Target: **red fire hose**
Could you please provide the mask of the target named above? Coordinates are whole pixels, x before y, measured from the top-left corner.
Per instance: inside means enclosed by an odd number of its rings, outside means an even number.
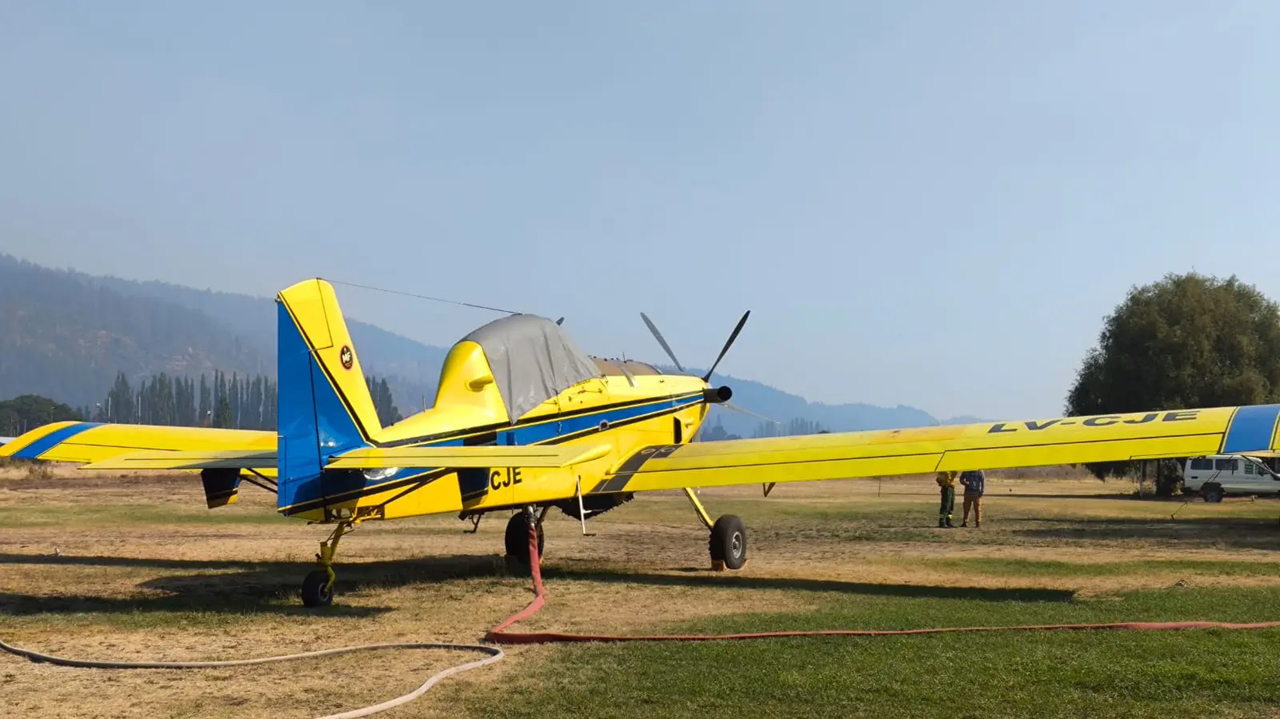
[[[1133,622],[1102,624],[1040,625],[1000,627],[958,627],[905,630],[840,630],[775,632],[717,635],[669,635],[627,636],[571,634],[544,632],[507,634],[506,629],[533,615],[545,605],[546,594],[541,575],[535,526],[530,525],[530,555],[535,597],[530,604],[489,631],[484,638],[488,642],[502,644],[524,644],[578,642],[689,641],[727,640],[811,636],[882,636],[960,632],[1075,630],[1169,630],[1215,628],[1240,630],[1280,627],[1280,621],[1246,624],[1211,622]],[[74,667],[118,669],[178,669],[244,666],[375,649],[442,649],[472,651],[487,654],[486,658],[450,667],[431,676],[417,689],[405,695],[374,705],[327,716],[322,719],[352,719],[369,716],[413,701],[445,677],[499,661],[504,655],[501,649],[492,646],[432,643],[373,644],[289,655],[251,659],[197,662],[127,662],[79,660],[47,655],[0,642],[0,650],[34,661]]]
[[[886,636],[967,632],[1070,630],[1141,630],[1148,631],[1216,628],[1236,630],[1273,628],[1280,627],[1280,621],[1242,624],[1200,621],[1168,622],[1122,622],[1116,623],[926,628],[905,630],[831,630],[768,632],[715,635],[652,635],[630,636],[571,634],[551,632],[507,633],[506,629],[538,612],[545,605],[546,594],[540,573],[540,558],[538,554],[536,527],[530,523],[530,558],[535,596],[534,600],[522,610],[503,621],[486,634],[484,641],[501,644],[529,644],[583,642],[700,641],[754,639],[811,636]]]

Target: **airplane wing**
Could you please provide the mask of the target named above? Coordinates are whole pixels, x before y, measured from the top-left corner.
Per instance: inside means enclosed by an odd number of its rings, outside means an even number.
[[[325,465],[325,470],[419,467],[448,468],[487,468],[494,466],[549,468],[564,467],[602,457],[612,448],[608,444],[589,447],[557,446],[469,446],[378,448],[361,448],[336,456]],[[277,452],[273,450],[242,450],[147,451],[122,454],[86,465],[84,469],[123,470],[168,470],[222,468],[252,469],[268,475],[277,469]]]
[[[177,470],[200,469],[249,469],[264,473],[274,473],[277,468],[277,454],[275,450],[213,450],[172,450],[132,452],[114,455],[106,459],[86,464],[82,469],[101,470]]]
[[[0,456],[82,464],[86,470],[172,470],[218,468],[252,469],[267,474],[277,470],[277,433],[262,431],[76,422],[63,422],[39,428],[0,448]],[[464,446],[360,448],[332,457],[324,469],[364,469],[394,467],[434,467],[463,468],[505,466],[560,468],[596,459],[610,452],[609,444],[586,446]]]
[[[530,468],[560,468],[604,457],[612,448],[609,444],[591,446],[544,445],[484,446],[437,446],[390,448],[362,448],[349,451],[330,460],[325,469],[356,469],[416,467],[461,468],[517,467]]]
[[[147,452],[177,455],[194,453],[227,452],[256,453],[269,452],[274,456],[277,436],[275,432],[231,429],[78,422],[57,422],[37,428],[0,447],[0,458],[32,459],[88,465],[92,465],[139,452]],[[139,470],[152,467],[128,466]],[[269,466],[274,470],[275,463],[273,458]],[[240,464],[227,466],[251,466]],[[107,468],[100,465],[92,468]]]
[[[1163,411],[1051,419],[692,443],[681,445],[656,445],[642,448],[620,463],[587,493],[632,492],[683,488],[825,480],[969,470],[1136,460],[1280,450],[1276,431],[1280,405]]]

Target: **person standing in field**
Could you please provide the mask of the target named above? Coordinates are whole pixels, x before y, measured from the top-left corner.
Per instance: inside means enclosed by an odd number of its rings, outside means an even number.
[[[936,481],[940,488],[941,499],[938,524],[939,528],[954,528],[953,518],[955,491],[957,472],[953,471],[937,472]]]
[[[985,473],[981,470],[974,470],[962,473],[959,481],[964,486],[963,501],[963,517],[961,527],[967,527],[971,508],[972,508],[976,527],[981,527],[981,501],[985,488]]]

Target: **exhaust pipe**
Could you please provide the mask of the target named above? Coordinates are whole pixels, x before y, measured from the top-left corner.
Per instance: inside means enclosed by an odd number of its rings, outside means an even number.
[[[708,387],[703,389],[704,401],[709,403],[720,404],[728,401],[732,396],[732,390],[727,386],[722,386],[715,388]]]

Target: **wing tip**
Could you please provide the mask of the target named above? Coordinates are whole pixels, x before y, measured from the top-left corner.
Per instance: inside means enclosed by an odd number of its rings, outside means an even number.
[[[77,420],[64,420],[43,425],[22,434],[0,447],[0,458],[23,459],[37,460],[45,453],[74,436],[84,431],[100,425],[100,423]]]

